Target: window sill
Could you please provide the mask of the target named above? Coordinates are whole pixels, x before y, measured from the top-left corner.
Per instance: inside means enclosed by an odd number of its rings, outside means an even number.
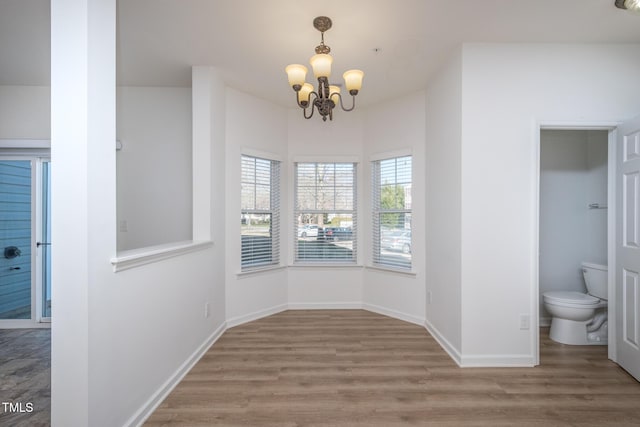
[[[261,274],[262,273],[266,273],[286,269],[287,267],[283,265],[268,265],[270,266],[257,267],[238,272],[236,274],[237,277],[240,278],[248,277]]]
[[[415,277],[417,276],[417,272],[410,270],[398,269],[390,267],[376,266],[366,266],[365,269],[370,270],[388,273],[395,274],[403,275],[411,277]]]
[[[213,241],[185,241],[183,242],[178,242],[119,252],[116,256],[111,259],[111,263],[113,266],[113,271],[118,272],[167,259],[202,250],[212,247]]]
[[[365,266],[362,265],[349,263],[296,263],[288,266],[289,268],[298,269],[296,268],[305,269],[311,268],[326,269],[361,269]]]

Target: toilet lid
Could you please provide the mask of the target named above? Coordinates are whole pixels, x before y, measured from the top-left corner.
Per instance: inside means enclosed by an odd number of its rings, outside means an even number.
[[[553,291],[543,293],[543,296],[548,299],[554,301],[571,303],[576,304],[591,304],[601,301],[597,298],[592,296],[585,293],[576,292],[570,291]]]

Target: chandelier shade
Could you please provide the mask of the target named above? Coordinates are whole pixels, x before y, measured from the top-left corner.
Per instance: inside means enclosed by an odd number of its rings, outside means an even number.
[[[292,87],[296,85],[302,86],[304,84],[308,70],[305,66],[298,64],[292,64],[286,67],[286,71],[288,78],[289,83]]]
[[[630,12],[636,14],[640,14],[640,0],[615,0],[615,6],[621,9],[625,9]]]
[[[330,85],[329,87],[330,95],[330,99],[335,103],[333,104],[338,105],[340,98],[340,92],[341,90],[339,86],[334,85]]]
[[[355,95],[361,89],[363,77],[364,77],[364,73],[360,70],[348,70],[343,74],[343,78],[345,82],[346,89],[350,92],[355,91]]]
[[[316,54],[310,58],[310,63],[312,67],[315,79],[322,77],[330,78],[331,72],[331,66],[334,59],[328,54]]]
[[[316,109],[324,121],[333,119],[333,109],[339,105],[343,111],[352,111],[355,107],[355,97],[361,89],[364,75],[363,71],[354,69],[346,71],[343,75],[345,87],[352,99],[352,107],[344,108],[340,85],[329,83],[333,59],[330,54],[331,48],[324,43],[324,32],[332,27],[332,21],[327,17],[321,16],[315,18],[313,22],[315,28],[321,32],[321,43],[315,49],[316,54],[309,59],[315,79],[319,82],[316,89],[312,84],[305,82],[308,68],[300,64],[290,64],[285,69],[289,84],[296,93],[297,105],[303,109],[303,116],[307,119],[311,119]]]
[[[301,88],[297,93],[298,93],[298,103],[305,106],[309,104],[309,101],[310,95],[313,91],[313,86],[309,83],[304,83]]]

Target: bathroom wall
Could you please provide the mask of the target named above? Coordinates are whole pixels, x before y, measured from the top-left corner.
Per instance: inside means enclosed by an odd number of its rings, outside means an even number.
[[[607,256],[607,209],[588,209],[590,203],[607,204],[607,131],[555,130],[542,130],[541,135],[540,164],[541,171],[540,178],[540,292],[565,290],[582,292],[586,291],[579,263],[585,261],[606,264]],[[550,316],[545,312],[541,297],[540,302],[541,324],[547,324]]]

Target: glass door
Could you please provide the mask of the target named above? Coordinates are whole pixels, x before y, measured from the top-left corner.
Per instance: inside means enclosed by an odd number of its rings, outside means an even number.
[[[32,239],[33,217],[32,205],[33,197],[33,173],[31,160],[13,159],[5,160],[0,158],[0,320],[32,319]]]
[[[25,156],[3,154],[0,158],[0,327],[34,327],[36,322],[51,322],[51,317],[51,179],[51,164],[48,157]]]

